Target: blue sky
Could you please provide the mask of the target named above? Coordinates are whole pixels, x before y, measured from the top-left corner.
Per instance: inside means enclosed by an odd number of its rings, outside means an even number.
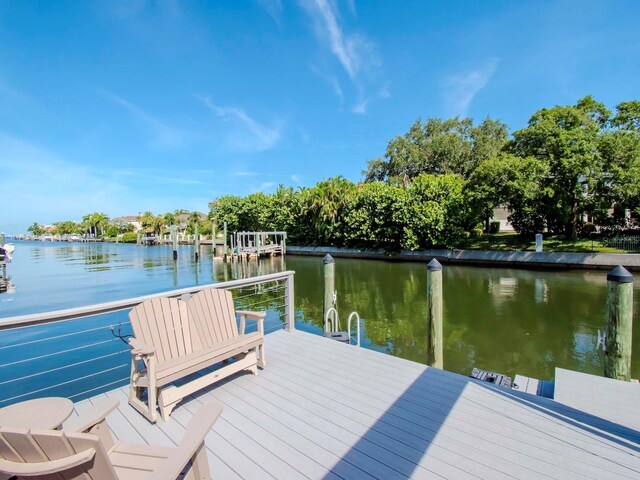
[[[279,183],[298,188],[338,174],[357,182],[367,160],[383,154],[388,140],[405,132],[418,117],[467,115],[480,120],[488,115],[505,121],[512,130],[524,127],[531,114],[541,107],[572,103],[588,93],[612,107],[621,101],[640,98],[640,37],[637,33],[640,1],[447,1],[267,0],[215,2],[122,0],[49,2],[1,0],[0,5],[0,154],[1,230],[10,233],[23,232],[33,221],[46,224],[66,219],[79,220],[83,214],[101,210],[113,217],[150,210],[157,214],[179,208],[206,211],[208,202],[221,195],[273,191]]]

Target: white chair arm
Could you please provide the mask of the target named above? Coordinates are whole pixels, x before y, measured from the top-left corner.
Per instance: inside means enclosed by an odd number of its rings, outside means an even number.
[[[187,425],[184,438],[175,450],[149,477],[155,480],[175,480],[180,474],[187,464],[204,444],[205,438],[222,412],[223,408],[221,404],[217,403],[203,405]]]

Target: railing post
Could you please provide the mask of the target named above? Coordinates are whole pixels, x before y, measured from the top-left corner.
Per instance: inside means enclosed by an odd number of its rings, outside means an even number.
[[[286,317],[285,327],[286,331],[291,332],[295,331],[295,310],[294,299],[295,301],[294,292],[294,272],[293,272],[287,276],[285,282],[285,319]]]
[[[443,316],[442,269],[442,265],[434,258],[427,266],[427,365],[442,369],[443,367],[443,325],[442,320]]]
[[[327,315],[330,309],[335,307],[334,297],[335,289],[335,261],[330,254],[326,254],[323,259],[324,271],[324,286],[323,309],[323,321],[326,321]],[[325,324],[325,332],[327,327]]]
[[[623,267],[619,265],[607,274],[607,285],[608,289],[605,322],[606,338],[605,342],[606,348],[604,366],[604,373],[605,377],[626,381],[630,380],[631,370],[633,303],[633,276]]]

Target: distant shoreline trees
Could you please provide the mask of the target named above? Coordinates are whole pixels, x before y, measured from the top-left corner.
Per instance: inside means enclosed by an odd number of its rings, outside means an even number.
[[[460,246],[468,238],[488,230],[488,221],[496,207],[505,206],[509,212],[509,220],[519,233],[526,235],[544,231],[575,239],[579,233],[601,228],[614,230],[626,227],[628,219],[622,212],[640,208],[640,101],[618,103],[614,113],[588,95],[573,105],[544,108],[533,114],[525,128],[514,132],[510,138],[506,124],[488,117],[476,126],[470,118],[416,120],[407,133],[391,139],[383,156],[369,161],[363,173],[364,182],[355,184],[341,177],[326,179],[312,187],[296,190],[280,186],[274,194],[255,193],[244,197],[227,195],[210,202],[211,215],[219,224],[226,221],[230,230],[286,230],[294,244],[382,248],[389,250]]]

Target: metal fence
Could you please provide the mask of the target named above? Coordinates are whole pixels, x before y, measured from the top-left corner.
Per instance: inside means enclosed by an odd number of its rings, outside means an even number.
[[[186,294],[192,294],[208,288],[223,288],[231,291],[237,309],[266,311],[265,334],[282,328],[294,330],[293,286],[294,272],[288,271],[268,275],[177,290],[119,301],[59,311],[0,319],[0,407],[13,403],[39,397],[62,396],[76,401],[129,383],[130,357],[127,339],[132,333],[128,315],[130,309],[145,300],[160,297],[176,298]]]
[[[640,235],[618,235],[620,236],[603,237],[602,242],[605,246],[622,250],[628,253],[640,253]]]

